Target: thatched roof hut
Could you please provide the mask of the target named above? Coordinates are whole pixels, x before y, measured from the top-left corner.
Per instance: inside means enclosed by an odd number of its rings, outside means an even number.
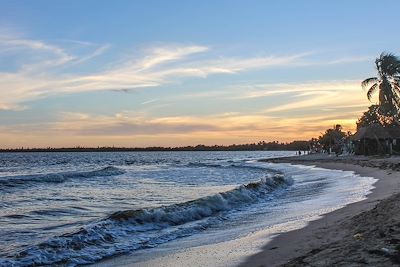
[[[392,137],[388,130],[380,125],[376,124],[373,124],[366,127],[361,127],[351,138],[352,141],[360,140],[365,139],[389,139]]]
[[[366,127],[361,128],[349,139],[357,144],[356,151],[357,154],[376,154],[387,153],[391,154],[397,151],[400,144],[400,126],[390,126],[384,127],[378,124],[373,124]]]

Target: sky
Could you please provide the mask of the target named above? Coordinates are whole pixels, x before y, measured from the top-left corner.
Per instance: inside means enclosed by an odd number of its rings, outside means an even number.
[[[95,146],[178,146],[202,144],[234,144],[267,141],[281,141],[306,140],[319,135],[334,124],[341,124],[345,130],[354,131],[356,121],[376,99],[369,102],[360,85],[362,80],[375,75],[374,60],[384,51],[399,55],[398,13],[400,2],[384,0],[323,1],[299,0],[185,1],[145,1],[57,0],[15,1],[1,0],[0,5],[0,148]]]

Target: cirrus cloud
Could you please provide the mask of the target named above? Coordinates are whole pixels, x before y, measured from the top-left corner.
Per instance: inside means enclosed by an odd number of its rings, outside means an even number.
[[[68,46],[59,46],[40,40],[25,39],[18,36],[0,35],[0,58],[7,58],[14,67],[13,69],[0,69],[0,109],[18,109],[24,102],[51,95],[106,90],[129,90],[140,88],[160,86],[185,77],[206,77],[213,74],[230,74],[252,69],[293,64],[305,57],[308,53],[283,56],[231,57],[215,57],[208,54],[211,48],[200,45],[168,45],[146,48],[134,55],[125,56],[123,60],[119,60],[118,65],[112,63],[94,68],[84,74],[75,72],[77,65],[82,65],[97,58],[111,49],[111,45],[98,45],[79,42],[74,42],[73,46],[90,47],[94,48],[85,54],[74,54]],[[202,58],[192,56],[196,54],[201,54]]]

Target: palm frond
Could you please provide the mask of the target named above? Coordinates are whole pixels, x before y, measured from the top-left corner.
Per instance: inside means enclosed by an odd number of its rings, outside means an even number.
[[[400,85],[395,83],[393,84],[392,84],[394,99],[395,104],[396,102],[397,107],[400,107]]]
[[[384,53],[381,53],[380,57],[376,59],[375,63],[379,73],[382,75],[386,75],[391,76],[398,74],[400,66],[400,59],[396,56],[394,54],[390,53],[382,52]]]
[[[398,57],[393,54],[394,53],[382,52],[380,55],[379,59],[382,61],[387,60],[398,60]]]
[[[368,88],[368,85],[372,83],[376,83],[378,80],[378,78],[376,77],[370,77],[372,78],[368,78],[363,81],[362,81],[361,85],[364,90],[367,86]]]
[[[400,96],[400,84],[394,83],[393,82],[392,87],[393,87],[395,92]]]
[[[378,87],[378,83],[374,83],[369,89],[367,93],[367,97],[370,102],[372,97],[372,96]]]

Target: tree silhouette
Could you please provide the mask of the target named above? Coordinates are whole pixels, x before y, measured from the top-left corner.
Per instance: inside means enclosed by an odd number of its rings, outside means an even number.
[[[360,117],[356,123],[357,127],[357,131],[358,130],[362,127],[366,127],[372,124],[379,124],[383,126],[388,124],[386,120],[384,119],[387,117],[379,115],[379,105],[371,105],[366,112],[365,111],[361,117]]]
[[[390,53],[382,53],[379,58],[375,59],[375,65],[378,73],[378,77],[373,77],[365,79],[361,84],[363,89],[368,89],[367,94],[368,99],[371,101],[372,96],[377,90],[379,93],[379,113],[384,116],[394,117],[392,118],[398,119],[399,112],[400,106],[400,62],[399,58],[394,55]]]
[[[322,146],[324,149],[328,151],[332,149],[333,152],[339,153],[342,145],[346,136],[346,133],[342,131],[342,127],[340,124],[336,124],[332,129],[327,129],[323,135],[319,137],[318,141]]]

